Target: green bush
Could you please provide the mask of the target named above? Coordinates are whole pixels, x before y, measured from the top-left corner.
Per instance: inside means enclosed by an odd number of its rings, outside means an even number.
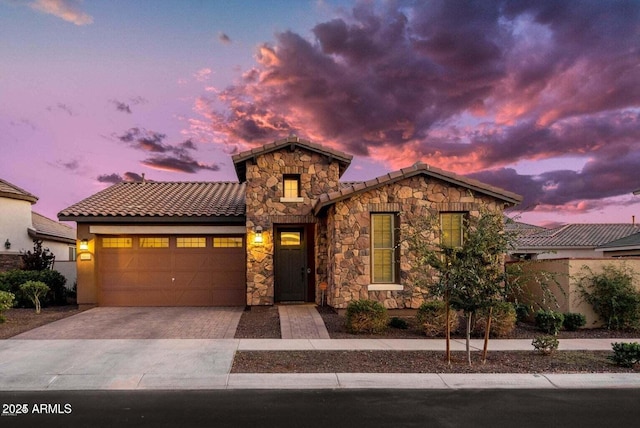
[[[388,323],[388,315],[386,309],[381,303],[369,300],[360,300],[350,302],[346,311],[346,327],[349,332],[357,334],[379,334],[386,330]]]
[[[35,307],[37,313],[41,313],[41,299],[44,299],[50,289],[46,284],[40,281],[28,281],[20,286],[20,291],[31,300]]]
[[[640,344],[636,342],[631,343],[617,342],[612,344],[612,348],[614,353],[613,356],[609,356],[608,359],[612,361],[616,364],[620,366],[627,367],[632,367],[636,364],[640,362]]]
[[[389,326],[393,328],[400,329],[408,329],[408,325],[407,321],[401,318],[397,317],[392,317],[390,321],[389,322]]]
[[[418,323],[422,328],[426,335],[430,337],[445,335],[445,323],[446,311],[445,302],[440,300],[426,301],[420,306],[416,314],[416,319]],[[451,332],[457,330],[459,323],[458,315],[456,311],[450,308],[449,317],[449,327]]]
[[[2,323],[6,320],[2,313],[3,311],[13,307],[15,301],[15,297],[13,293],[8,292],[4,291],[0,291],[0,323]]]
[[[582,327],[586,325],[586,316],[580,313],[565,313],[564,316],[563,326],[566,330],[571,331],[575,331]]]
[[[549,355],[556,351],[559,345],[559,341],[556,335],[546,335],[544,336],[537,336],[533,339],[532,344],[535,350],[544,355]]]
[[[15,295],[18,307],[32,307],[32,301],[20,290],[20,286],[28,281],[39,281],[45,283],[50,289],[50,291],[44,300],[41,302],[43,306],[52,305],[62,305],[66,304],[66,289],[65,287],[66,279],[60,272],[53,270],[32,271],[20,270],[13,270],[0,273],[0,290],[10,292]]]
[[[514,304],[514,305],[516,313],[516,318],[518,322],[525,322],[528,320],[530,312],[531,312],[531,306],[526,304],[520,303],[519,303]]]
[[[516,310],[513,304],[508,302],[496,302],[493,306],[490,330],[490,337],[504,337],[513,332],[516,326],[517,315]],[[489,310],[488,308],[482,308],[476,314],[474,333],[484,335],[486,327]]]
[[[616,267],[612,265],[604,266],[602,273],[596,274],[587,269],[588,273],[578,278],[578,287],[582,294],[583,299],[593,307],[594,312],[600,316],[606,324],[608,329],[638,329],[640,325],[640,292],[636,291],[633,282],[635,273],[629,269]]]
[[[548,334],[553,335],[557,335],[563,325],[564,317],[562,313],[550,310],[540,310],[536,312],[535,321],[537,328],[542,331]]]

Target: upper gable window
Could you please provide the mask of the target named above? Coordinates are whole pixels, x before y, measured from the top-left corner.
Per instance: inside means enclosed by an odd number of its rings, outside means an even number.
[[[283,197],[281,198],[281,202],[301,202],[304,200],[300,195],[300,175],[288,174],[283,176]]]

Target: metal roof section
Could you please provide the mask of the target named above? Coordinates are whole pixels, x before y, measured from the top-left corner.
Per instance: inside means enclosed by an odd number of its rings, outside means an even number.
[[[568,224],[560,227],[521,237],[518,241],[518,250],[529,249],[548,249],[571,248],[596,248],[600,246],[636,233],[640,232],[640,226],[632,224]]]

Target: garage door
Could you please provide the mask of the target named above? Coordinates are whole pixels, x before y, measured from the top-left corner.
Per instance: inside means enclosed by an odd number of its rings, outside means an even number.
[[[98,244],[96,260],[100,277],[99,283],[98,304],[102,306],[244,306],[246,302],[246,276],[244,236],[100,236]]]

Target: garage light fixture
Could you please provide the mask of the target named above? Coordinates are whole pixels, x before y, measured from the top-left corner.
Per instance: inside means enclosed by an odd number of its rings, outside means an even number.
[[[263,230],[261,226],[257,226],[255,230],[254,243],[258,244],[262,244],[263,242],[263,236],[262,234]]]
[[[88,244],[88,240],[86,239],[82,239],[80,242],[80,244],[79,249],[82,251],[86,251],[89,249]]]

